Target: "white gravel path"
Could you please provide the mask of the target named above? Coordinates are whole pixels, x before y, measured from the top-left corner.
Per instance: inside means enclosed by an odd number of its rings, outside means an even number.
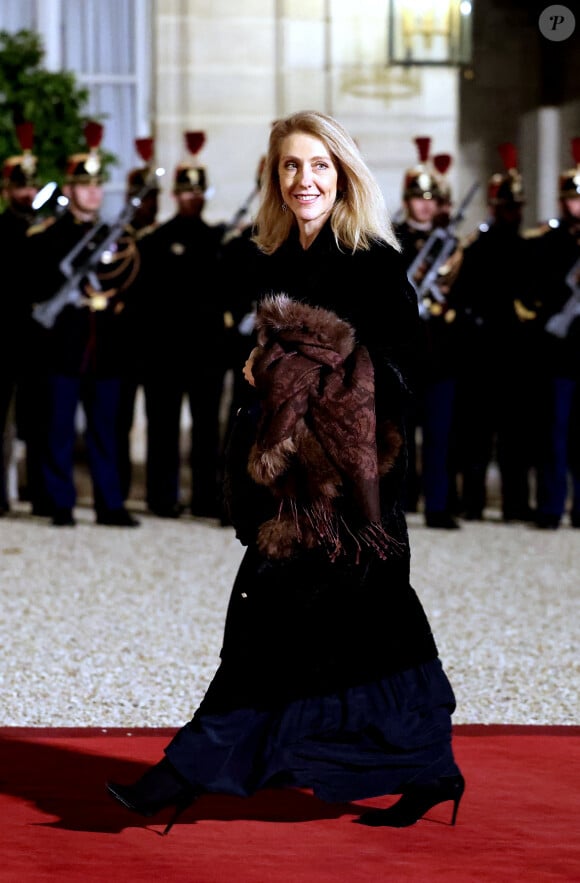
[[[0,726],[67,727],[178,727],[190,718],[216,668],[227,601],[243,551],[230,528],[222,528],[215,522],[184,518],[174,522],[143,515],[141,527],[135,530],[95,526],[91,508],[78,507],[76,528],[55,528],[28,515],[26,505],[17,504],[14,513],[0,522]],[[580,531],[563,526],[557,531],[539,531],[525,525],[503,525],[492,512],[486,523],[465,523],[460,531],[426,530],[420,515],[409,515],[413,583],[429,615],[445,667],[458,697],[454,723],[579,724],[580,699],[579,625],[580,619]]]

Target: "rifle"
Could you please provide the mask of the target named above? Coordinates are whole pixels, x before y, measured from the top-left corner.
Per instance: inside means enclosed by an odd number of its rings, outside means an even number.
[[[253,189],[229,222],[226,224],[222,238],[222,244],[226,244],[229,239],[233,238],[232,235],[239,225],[242,220],[248,212],[254,199],[258,196],[260,192],[266,156],[261,156],[256,173],[255,184]]]
[[[474,182],[460,204],[456,212],[450,219],[447,227],[436,227],[431,233],[409,267],[407,273],[408,277],[416,292],[419,306],[419,312],[422,318],[428,319],[430,314],[428,307],[424,304],[424,300],[428,294],[440,304],[446,304],[446,297],[441,291],[437,282],[437,277],[441,268],[458,246],[458,239],[455,235],[455,230],[464,217],[466,209],[479,188],[479,182]],[[417,283],[416,276],[426,267],[423,277]]]
[[[260,185],[258,183],[251,192],[246,199],[238,209],[230,221],[226,225],[222,237],[222,244],[226,244],[238,227],[238,226],[249,210],[252,203],[259,193],[260,191]]]
[[[574,319],[580,316],[580,256],[568,271],[565,281],[572,293],[559,312],[551,316],[545,326],[546,331],[555,336],[562,339],[566,337],[570,327]]]
[[[132,220],[138,207],[154,186],[152,182],[147,182],[139,192],[127,202],[113,223],[97,222],[63,258],[58,267],[66,280],[52,297],[35,305],[32,312],[32,317],[46,328],[51,328],[62,310],[68,305],[79,307],[85,306],[89,300],[82,292],[83,283],[88,282],[95,291],[100,291],[101,287],[96,270],[104,254],[116,243]]]

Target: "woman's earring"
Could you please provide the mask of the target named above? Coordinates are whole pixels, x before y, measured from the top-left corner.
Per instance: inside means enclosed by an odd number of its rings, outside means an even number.
[[[283,202],[281,206],[281,209],[283,213],[286,213],[288,211],[288,207],[286,203]]]

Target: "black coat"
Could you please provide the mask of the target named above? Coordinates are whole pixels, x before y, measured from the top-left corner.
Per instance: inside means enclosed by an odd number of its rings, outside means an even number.
[[[244,466],[253,435],[253,416],[245,411],[233,437],[229,461],[239,473],[228,484],[234,496],[234,521],[239,538],[249,545],[233,587],[227,615],[220,667],[200,708],[205,712],[247,705],[272,708],[292,698],[336,691],[346,686],[370,681],[432,659],[438,654],[428,621],[409,580],[410,555],[406,523],[399,501],[406,453],[402,450],[397,465],[381,483],[382,511],[384,527],[401,545],[386,561],[364,551],[359,562],[342,558],[332,564],[323,551],[309,550],[290,560],[270,560],[260,555],[253,540],[258,524],[273,512],[274,503],[246,477]],[[369,251],[350,254],[338,250],[327,227],[306,252],[294,236],[272,256],[257,255],[253,272],[257,302],[264,294],[284,292],[297,299],[332,310],[354,326],[359,342],[367,346],[374,361],[378,417],[387,416],[400,427],[408,393],[403,374],[411,367],[418,321],[416,299],[407,282],[402,257],[392,248],[378,244]]]
[[[258,255],[254,283],[258,299],[270,293],[286,293],[293,298],[334,311],[353,325],[359,342],[367,346],[382,380],[376,384],[380,390],[385,366],[390,362],[407,376],[414,367],[418,353],[420,327],[415,293],[408,281],[402,256],[391,247],[378,244],[368,251],[357,251],[354,255],[337,247],[328,224],[307,250],[303,250],[299,242],[297,230],[272,256]]]

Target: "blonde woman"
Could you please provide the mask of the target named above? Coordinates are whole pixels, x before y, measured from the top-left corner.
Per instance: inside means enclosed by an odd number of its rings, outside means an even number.
[[[338,803],[400,793],[395,805],[363,812],[357,821],[372,827],[412,825],[438,803],[453,802],[453,824],[465,784],[453,757],[451,716],[456,704],[427,619],[409,579],[410,551],[401,495],[406,463],[404,415],[408,394],[406,375],[411,366],[419,321],[417,306],[378,186],[353,139],[337,121],[316,111],[305,111],[276,122],[271,131],[254,237],[257,249],[252,279],[255,286],[257,343],[243,373],[255,387],[255,401],[240,414],[232,439],[227,485],[232,524],[247,549],[234,584],[226,618],[220,665],[191,721],[179,730],[166,748],[165,757],[133,785],[109,783],[109,792],[129,809],[146,816],[172,805],[175,818],[199,793],[222,792],[246,796],[272,785],[309,788],[321,799]]]

